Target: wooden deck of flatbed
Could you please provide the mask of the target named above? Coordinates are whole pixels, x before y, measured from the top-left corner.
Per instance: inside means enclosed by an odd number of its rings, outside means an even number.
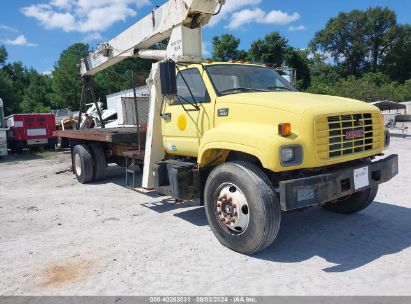
[[[137,128],[130,127],[126,127],[122,128],[113,128],[101,129],[103,128],[89,129],[73,130],[55,131],[53,136],[64,138],[81,140],[88,141],[93,141],[109,143],[118,144],[134,145],[138,145],[138,141]]]

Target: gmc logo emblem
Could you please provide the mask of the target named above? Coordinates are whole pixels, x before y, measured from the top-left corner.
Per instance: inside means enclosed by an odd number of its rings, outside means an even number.
[[[351,130],[347,131],[345,135],[346,135],[346,139],[350,139],[363,138],[364,136],[364,130],[362,129],[358,129],[356,130]]]

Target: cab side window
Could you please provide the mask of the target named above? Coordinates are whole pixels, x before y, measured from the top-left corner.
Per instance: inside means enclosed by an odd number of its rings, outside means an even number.
[[[211,101],[205,85],[200,73],[198,69],[194,68],[190,68],[182,71],[178,73],[177,78],[177,97],[178,102],[176,104],[201,103],[206,103]],[[191,96],[190,89],[192,94]]]

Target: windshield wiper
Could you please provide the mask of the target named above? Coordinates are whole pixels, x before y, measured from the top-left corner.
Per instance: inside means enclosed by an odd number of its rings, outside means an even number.
[[[246,91],[250,91],[265,92],[270,92],[267,90],[253,88],[241,87],[237,87],[239,88],[234,88],[221,91],[220,93],[224,94],[225,93],[233,92],[238,91],[242,92]]]
[[[281,86],[271,86],[266,88],[270,90],[274,89],[278,89],[290,91],[295,91],[287,87]]]

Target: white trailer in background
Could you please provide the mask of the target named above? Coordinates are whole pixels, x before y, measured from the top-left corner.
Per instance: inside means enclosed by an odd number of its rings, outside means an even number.
[[[0,157],[6,156],[8,154],[7,139],[7,130],[9,130],[5,128],[4,117],[3,101],[0,97]]]
[[[117,119],[112,122],[106,123],[106,128],[129,127],[137,127],[134,95],[134,91],[135,90],[131,89],[111,94],[106,96],[107,100],[107,109],[113,111],[117,112]],[[145,124],[148,120],[147,113],[148,115],[149,100],[149,96],[147,86],[136,87],[136,96],[138,109],[139,121],[140,125]]]
[[[406,106],[405,112],[404,110],[404,114],[410,115],[411,113],[411,101],[407,101],[405,102],[401,102],[399,103]]]

